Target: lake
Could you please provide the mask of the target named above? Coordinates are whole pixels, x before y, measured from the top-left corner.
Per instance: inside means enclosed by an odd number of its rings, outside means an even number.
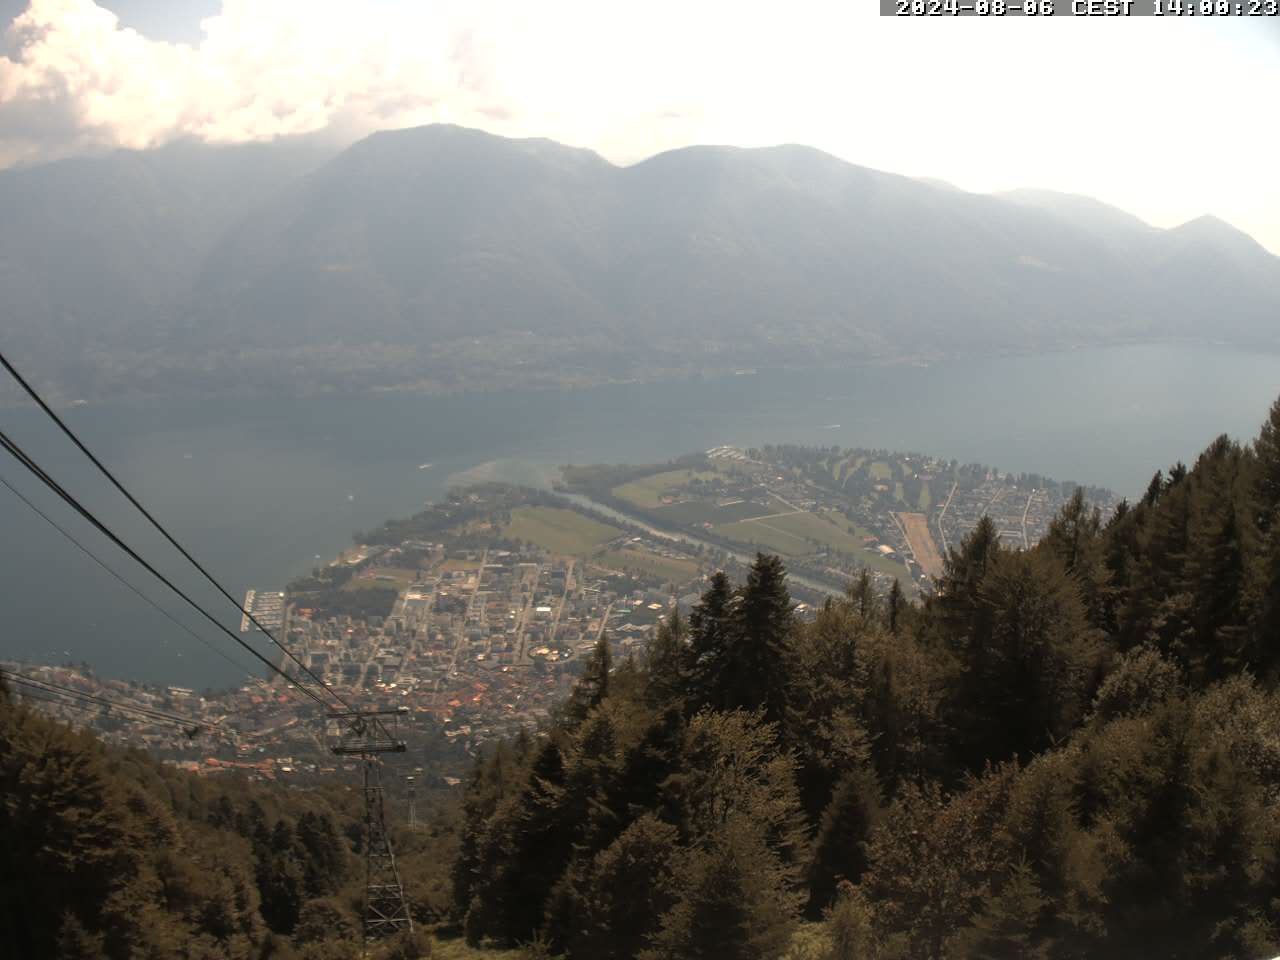
[[[746,446],[776,443],[877,447],[925,453],[1104,486],[1131,497],[1141,493],[1154,471],[1179,459],[1189,462],[1220,432],[1251,440],[1280,390],[1280,356],[1200,345],[1160,344],[821,373],[773,372],[655,384],[626,384],[570,391],[490,393],[443,397],[391,394],[268,401],[239,399],[74,408],[65,416],[125,484],[239,597],[248,588],[274,589],[349,545],[353,532],[417,509],[460,479],[485,478],[546,485],[563,463],[646,462],[722,444]],[[0,569],[5,611],[0,656],[47,661],[88,661],[102,674],[204,687],[234,684],[241,672],[173,627],[75,550],[0,487]],[[35,409],[0,410],[0,423],[36,459],[167,570],[181,570],[175,553],[136,522]],[[0,473],[62,521],[67,516],[6,458]],[[237,630],[237,612],[194,577],[179,579]],[[64,523],[124,572],[130,567],[80,523]],[[201,634],[240,661],[249,658],[207,624]],[[129,577],[159,599],[163,594],[138,570]],[[200,621],[168,600],[164,605],[193,625]]]

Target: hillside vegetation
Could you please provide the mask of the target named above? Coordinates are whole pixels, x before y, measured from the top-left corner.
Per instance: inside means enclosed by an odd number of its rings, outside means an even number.
[[[72,730],[17,702],[0,685],[0,956],[49,960],[353,960],[360,955],[360,924],[365,877],[359,854],[364,836],[362,797],[339,777],[324,790],[289,790],[225,775],[206,779],[160,764],[143,753],[109,748],[88,733]],[[449,851],[433,833],[399,836],[401,872],[417,897],[411,904],[417,916],[430,919],[443,891],[436,865]],[[431,951],[426,935],[421,932],[379,945],[374,960],[412,960]]]
[[[505,946],[532,941],[571,958],[837,958],[1260,958],[1280,952],[1280,520],[1280,401],[1250,447],[1220,437],[1192,465],[1156,474],[1142,500],[1103,518],[1077,494],[1031,551],[1005,549],[987,521],[948,554],[937,595],[918,607],[873,595],[865,580],[808,623],[795,622],[780,559],[761,554],[743,585],[717,574],[686,621],[673,616],[643,662],[613,666],[601,643],[560,716],[544,736],[496,746],[478,763],[466,791],[451,907],[471,943]]]
[[[1252,445],[1216,439],[1191,467],[1157,473],[1143,498],[1103,519],[1077,494],[1033,550],[1003,548],[988,521],[949,552],[937,594],[919,606],[874,594],[866,578],[808,622],[796,621],[781,559],[761,554],[740,586],[717,573],[687,619],[672,616],[641,662],[611,663],[608,642],[598,644],[572,694],[546,728],[488,748],[455,803],[441,803],[427,831],[396,833],[410,909],[420,925],[450,925],[466,938],[437,944],[442,957],[521,947],[531,957],[754,960],[1211,958],[1257,960],[1280,953],[1280,401]],[[186,774],[43,718],[0,691],[0,950],[5,956],[89,959],[336,960],[357,955],[361,891],[359,794],[345,786],[308,791]],[[433,949],[424,933],[376,946],[375,958],[413,958]]]

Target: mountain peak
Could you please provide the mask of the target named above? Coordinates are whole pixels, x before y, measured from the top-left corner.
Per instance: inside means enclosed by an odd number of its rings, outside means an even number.
[[[1219,217],[1209,214],[1205,214],[1171,229],[1170,233],[1217,244],[1228,244],[1261,249],[1255,240],[1250,236]]]

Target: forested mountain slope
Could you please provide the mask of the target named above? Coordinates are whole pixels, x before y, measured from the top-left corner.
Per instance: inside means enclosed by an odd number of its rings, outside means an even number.
[[[1255,444],[1245,447],[1220,438],[1192,465],[1157,474],[1143,500],[1104,519],[1078,499],[1066,507],[1036,549],[1009,551],[986,521],[949,555],[938,595],[919,607],[872,595],[865,582],[806,624],[794,620],[778,558],[762,556],[738,588],[718,575],[686,621],[672,619],[644,662],[611,667],[603,644],[547,736],[495,748],[478,764],[467,790],[464,830],[454,871],[454,909],[472,942],[514,943],[536,938],[572,958],[762,958],[784,956],[801,917],[820,922],[790,955],[841,958],[1263,958],[1280,952],[1280,482],[1280,401]]]
[[[1033,550],[1008,550],[985,520],[949,555],[937,595],[919,606],[874,594],[865,579],[807,623],[796,620],[779,558],[761,555],[740,587],[717,574],[687,619],[671,618],[641,662],[611,663],[608,642],[598,644],[571,696],[546,728],[494,746],[479,759],[457,808],[443,807],[426,833],[398,833],[406,889],[417,921],[453,923],[478,947],[532,944],[531,956],[831,960],[858,958],[1238,958],[1256,960],[1280,953],[1280,401],[1251,445],[1216,439],[1193,465],[1156,474],[1142,500],[1102,518],[1077,497]],[[293,790],[193,777],[44,719],[0,692],[0,945],[17,956],[69,958],[347,958],[355,952],[360,894],[358,795],[348,788]],[[415,957],[423,944],[381,944],[388,956]]]
[[[228,777],[206,779],[159,764],[144,754],[108,748],[88,733],[74,731],[21,704],[0,687],[0,956],[49,960],[298,960],[354,960],[359,954],[365,875],[358,853],[364,836],[360,794],[338,781],[325,790],[289,790]],[[428,833],[403,838],[400,866],[418,896],[412,906],[420,918],[430,918],[434,863],[441,857]],[[373,956],[382,960],[411,960],[429,948],[421,935],[383,944]]]

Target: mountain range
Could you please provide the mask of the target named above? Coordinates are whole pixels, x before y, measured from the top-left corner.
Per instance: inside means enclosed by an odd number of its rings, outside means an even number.
[[[308,138],[237,147],[185,143],[0,172],[0,336],[42,370],[62,397],[223,389],[447,389],[581,383],[753,366],[852,364],[1185,337],[1280,347],[1280,262],[1244,233],[1210,216],[1165,231],[1090,198],[1044,191],[984,195],[861,167],[807,147],[688,147],[626,167],[544,139],[513,140],[451,125],[377,133],[345,148]]]

